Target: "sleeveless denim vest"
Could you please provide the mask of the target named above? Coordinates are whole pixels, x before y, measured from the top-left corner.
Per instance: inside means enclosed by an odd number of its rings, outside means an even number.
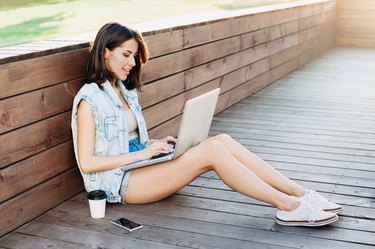
[[[121,197],[119,192],[125,171],[120,167],[110,170],[85,174],[82,171],[78,161],[77,144],[77,109],[79,104],[82,99],[86,100],[90,106],[93,112],[95,123],[95,131],[96,129],[95,139],[94,154],[98,156],[114,156],[129,153],[129,138],[128,127],[126,122],[125,113],[121,101],[109,82],[107,81],[102,84],[103,90],[100,89],[96,83],[85,84],[75,96],[73,104],[71,124],[75,154],[80,171],[84,182],[85,188],[87,192],[100,189],[107,192],[107,202],[121,202]],[[147,128],[142,113],[142,109],[138,102],[138,96],[136,90],[127,90],[122,81],[116,81],[124,98],[133,112],[137,121],[140,141],[143,145],[147,146],[148,140]]]

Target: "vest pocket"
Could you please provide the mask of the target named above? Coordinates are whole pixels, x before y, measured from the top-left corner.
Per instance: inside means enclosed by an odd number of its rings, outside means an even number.
[[[117,120],[115,116],[111,117],[109,117],[105,118],[104,123],[104,127],[105,137],[108,141],[112,141],[119,136],[118,133],[118,129]]]

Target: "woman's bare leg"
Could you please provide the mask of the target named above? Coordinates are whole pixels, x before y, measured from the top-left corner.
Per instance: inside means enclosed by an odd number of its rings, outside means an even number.
[[[233,156],[220,141],[211,140],[200,144],[190,149],[178,158],[174,160],[149,167],[141,168],[134,170],[130,178],[128,187],[126,193],[126,203],[141,204],[153,202],[160,200],[176,192],[180,189],[188,184],[203,173],[213,169],[223,181],[230,187],[238,192],[273,205],[282,210],[293,210],[301,204],[293,198],[275,189],[263,181]]]
[[[228,135],[222,134],[210,138],[206,140],[207,142],[213,140],[221,142],[228,151],[244,165],[247,167],[255,174],[264,181],[273,187],[286,194],[296,196],[303,196],[307,190],[301,186],[288,178],[275,169],[266,162],[247,149],[242,145],[233,139]]]

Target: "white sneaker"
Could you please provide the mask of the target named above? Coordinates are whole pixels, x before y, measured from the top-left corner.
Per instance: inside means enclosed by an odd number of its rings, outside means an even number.
[[[323,226],[334,222],[339,219],[337,214],[326,212],[313,207],[308,203],[300,199],[301,205],[292,211],[286,211],[278,210],[276,214],[275,220],[277,224],[288,226]]]
[[[311,190],[307,190],[306,194],[304,196],[300,197],[295,197],[299,200],[303,200],[309,203],[313,206],[319,209],[327,212],[336,213],[341,213],[343,212],[343,208],[339,205],[335,203],[331,202],[321,195],[315,191]]]

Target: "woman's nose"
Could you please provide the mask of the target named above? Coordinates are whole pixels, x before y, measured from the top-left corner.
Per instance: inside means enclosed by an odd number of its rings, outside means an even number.
[[[133,68],[136,64],[135,59],[135,57],[131,56],[129,62],[129,66],[130,64]]]

